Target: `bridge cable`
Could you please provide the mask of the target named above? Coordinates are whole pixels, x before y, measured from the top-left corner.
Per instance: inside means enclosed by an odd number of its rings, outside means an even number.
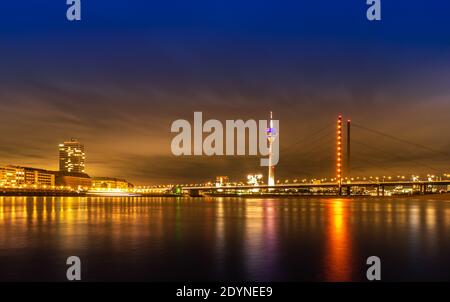
[[[295,149],[293,148],[299,145],[299,144],[303,142],[303,143],[311,138],[313,138],[325,130],[329,129],[330,131],[330,124],[329,124],[324,127],[312,133],[307,135],[300,139],[299,139],[287,147],[282,148],[280,151],[280,153],[288,150],[291,151]]]
[[[426,150],[430,152],[439,154],[441,155],[450,156],[450,154],[437,150],[434,149],[429,147],[400,138],[398,138],[392,135],[384,133],[380,131],[376,130],[357,124],[353,122],[352,125],[356,127],[381,136],[386,137],[399,142],[410,145]]]
[[[408,161],[410,162],[434,171],[439,173],[443,173],[445,171],[439,170],[437,169],[419,162],[408,158],[406,157],[398,156],[397,154],[396,159],[399,160],[404,161]],[[392,154],[386,151],[376,147],[370,146],[362,142],[355,140],[351,139],[351,143],[355,143],[359,145],[363,146],[374,151],[383,153],[390,156]]]

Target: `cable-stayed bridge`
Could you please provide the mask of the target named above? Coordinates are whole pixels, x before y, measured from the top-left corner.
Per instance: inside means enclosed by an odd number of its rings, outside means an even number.
[[[203,192],[215,193],[220,192],[267,192],[271,193],[291,191],[304,192],[321,191],[339,195],[349,195],[366,190],[375,190],[377,195],[385,195],[386,188],[399,187],[410,187],[414,192],[422,194],[433,191],[447,191],[450,185],[450,175],[446,174],[447,170],[441,167],[436,167],[435,161],[437,158],[446,162],[450,161],[450,154],[438,149],[387,133],[347,120],[345,126],[342,121],[342,116],[339,116],[337,122],[328,124],[314,131],[309,131],[307,135],[280,149],[280,156],[294,156],[300,161],[309,161],[314,160],[322,166],[331,167],[330,172],[334,176],[320,181],[298,182],[282,181],[270,186],[265,184],[253,185],[236,184],[219,186],[209,185],[182,185],[181,189],[191,195],[196,196]],[[418,176],[404,176],[404,166],[401,172],[396,170],[400,164],[407,167],[409,171],[427,171],[432,174],[421,180]],[[384,173],[382,177],[355,177],[360,173],[374,168]],[[388,142],[388,148],[379,142]],[[303,170],[303,174],[311,174]],[[392,148],[396,150],[393,155]]]

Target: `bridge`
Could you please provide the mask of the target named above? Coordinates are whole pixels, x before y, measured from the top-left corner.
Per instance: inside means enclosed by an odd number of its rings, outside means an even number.
[[[450,175],[444,173],[447,172],[430,164],[430,159],[436,163],[436,158],[445,165],[450,161],[450,154],[437,149],[386,133],[347,120],[345,132],[342,118],[340,114],[336,123],[325,125],[317,131],[309,131],[307,136],[296,140],[288,146],[280,150],[280,155],[284,157],[294,156],[301,163],[315,165],[329,170],[335,176],[328,182],[318,181],[286,183],[249,185],[238,184],[208,185],[183,185],[179,186],[183,192],[193,196],[198,196],[202,193],[235,192],[268,192],[305,191],[324,190],[340,195],[351,195],[355,189],[362,188],[376,190],[376,195],[385,196],[385,188],[405,187],[412,188],[413,191],[424,194],[440,187],[445,187],[446,192],[450,185]],[[404,176],[392,181],[390,176],[389,181],[385,181],[385,177],[376,177],[376,181],[372,180],[365,181],[367,177],[363,177],[364,181],[355,180],[353,176],[359,173],[375,168],[391,175],[402,175],[396,171],[396,167],[406,164],[408,170],[417,169],[425,170],[440,175],[444,175],[446,179],[430,177],[425,180],[420,180],[414,177],[410,180]],[[350,131],[353,127],[357,130],[356,135]],[[383,145],[383,140],[389,141],[387,145]],[[301,151],[295,148],[302,146]],[[325,153],[325,158],[319,158]],[[312,174],[299,170],[305,174]]]
[[[270,193],[281,192],[291,189],[297,189],[308,190],[313,188],[318,189],[327,189],[331,192],[335,192],[338,195],[351,195],[352,188],[375,188],[378,196],[385,196],[385,188],[402,186],[407,187],[416,187],[421,194],[426,194],[431,187],[450,186],[450,180],[440,180],[438,181],[396,181],[374,182],[361,181],[355,182],[351,182],[339,184],[335,182],[313,183],[304,183],[280,184],[271,186],[267,185],[260,185],[256,186],[252,185],[234,185],[218,187],[216,186],[192,186],[182,187],[183,192],[188,194],[191,196],[202,196],[203,193],[216,193],[226,191],[232,191],[236,192],[241,191],[248,191],[249,193],[255,190],[261,191],[265,191]]]

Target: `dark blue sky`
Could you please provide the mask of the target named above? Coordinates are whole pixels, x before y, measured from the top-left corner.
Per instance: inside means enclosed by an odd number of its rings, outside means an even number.
[[[328,122],[333,123],[335,116],[340,112],[360,123],[447,151],[450,140],[442,137],[435,129],[448,129],[450,58],[450,1],[430,1],[382,0],[382,22],[368,22],[365,0],[269,1],[240,1],[188,0],[168,1],[82,0],[82,22],[70,22],[65,19],[66,5],[64,0],[29,0],[25,1],[3,1],[0,5],[0,109],[5,117],[1,123],[0,152],[3,160],[0,164],[13,163],[56,168],[56,144],[69,137],[78,137],[86,143],[91,173],[126,177],[139,182],[186,180],[195,166],[198,173],[195,177],[202,180],[219,173],[239,177],[251,169],[258,169],[256,159],[245,159],[241,170],[235,168],[238,159],[201,161],[175,158],[170,154],[170,123],[177,118],[192,119],[193,110],[205,111],[208,119],[265,118],[268,110],[274,110],[284,129],[282,147]],[[287,154],[280,163],[279,175],[287,177],[320,174],[326,176],[332,174],[332,163],[324,165],[322,159],[300,158]],[[431,159],[419,152],[411,155],[429,165],[440,166],[444,159]],[[396,146],[387,145],[387,153],[404,152]],[[321,150],[327,160],[334,147],[330,141],[330,148]],[[409,172],[405,167],[397,167],[400,172]],[[384,160],[391,164],[396,159],[392,157]]]
[[[382,22],[375,26],[366,20],[365,13],[367,6],[364,0],[341,1],[333,0],[310,1],[226,0],[222,1],[206,0],[151,1],[139,0],[128,1],[118,0],[82,0],[82,22],[72,23],[65,20],[66,1],[44,0],[29,0],[27,1],[2,1],[0,22],[2,37],[15,39],[18,35],[30,37],[67,39],[67,35],[83,38],[102,35],[111,36],[145,36],[156,39],[205,39],[214,37],[218,40],[237,39],[262,40],[278,42],[283,40],[294,41],[311,40],[316,41],[332,39],[360,44],[404,45],[436,48],[449,45],[448,41],[442,41],[442,37],[449,34],[449,23],[448,16],[450,8],[448,1],[440,0],[429,1],[411,0],[382,0]]]

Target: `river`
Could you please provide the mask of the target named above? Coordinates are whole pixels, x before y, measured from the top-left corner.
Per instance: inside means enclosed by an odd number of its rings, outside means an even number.
[[[77,256],[81,259],[82,280],[91,281],[360,281],[366,280],[366,258],[377,255],[381,260],[381,273],[383,281],[450,281],[450,196],[429,195],[418,197],[396,198],[257,198],[249,199],[229,197],[180,198],[130,197],[0,197],[0,281],[66,281],[66,257]]]

